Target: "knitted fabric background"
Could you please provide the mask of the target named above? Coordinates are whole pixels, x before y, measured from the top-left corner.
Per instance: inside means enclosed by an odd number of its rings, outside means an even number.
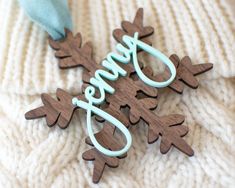
[[[17,0],[0,0],[0,187],[57,187],[136,187],[235,187],[235,181],[235,51],[235,21],[233,13],[234,1],[214,0],[83,0],[70,0],[69,3],[74,25],[74,32],[82,32],[83,41],[92,41],[94,49],[94,56],[97,61],[102,60],[108,52],[113,51],[116,43],[112,36],[112,30],[120,26],[122,20],[132,20],[138,7],[144,7],[144,24],[154,26],[155,32],[152,38],[154,47],[168,55],[175,53],[180,56],[189,55],[194,63],[213,62],[214,69],[196,78],[200,79],[200,85],[197,91],[186,87],[182,96],[168,89],[159,92],[159,106],[156,112],[160,115],[166,115],[172,113],[184,114],[186,118],[185,125],[189,126],[189,133],[185,138],[195,151],[194,157],[188,157],[173,147],[166,155],[162,155],[159,150],[159,141],[148,146],[146,137],[147,129],[142,123],[132,128],[133,144],[126,159],[121,160],[118,168],[114,169],[106,167],[102,178],[98,186],[92,183],[93,163],[82,160],[81,154],[90,147],[83,142],[87,135],[85,118],[86,113],[78,110],[70,125],[65,131],[57,127],[48,128],[44,119],[29,121],[24,120],[24,112],[41,105],[40,94],[44,92],[54,94],[58,87],[76,95],[80,90],[81,83],[81,69],[62,70],[58,69],[58,62],[54,55],[54,51],[49,47],[46,33],[29,19],[18,5]],[[157,70],[157,65],[151,62],[151,66]]]

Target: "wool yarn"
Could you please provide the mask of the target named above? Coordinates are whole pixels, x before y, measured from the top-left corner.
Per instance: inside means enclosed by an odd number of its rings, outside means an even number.
[[[40,94],[44,92],[54,95],[57,88],[61,88],[73,94],[80,92],[81,82],[81,69],[60,70],[53,51],[48,45],[47,34],[37,25],[31,22],[15,0],[0,0],[0,123],[0,187],[93,187],[211,187],[234,187],[235,183],[235,69],[235,22],[233,8],[235,3],[231,0],[140,0],[69,0],[69,6],[71,11],[74,27],[74,32],[82,32],[83,41],[92,41],[94,49],[94,57],[98,62],[109,52],[114,50],[116,42],[112,37],[112,30],[120,26],[121,20],[132,20],[138,7],[144,7],[144,24],[154,26],[155,32],[152,38],[153,46],[168,55],[175,53],[182,57],[188,54],[192,59],[193,63],[202,63],[211,62],[215,64],[213,70],[198,77],[200,85],[197,91],[186,87],[182,96],[168,89],[160,90],[159,95],[159,106],[156,112],[159,116],[173,113],[185,114],[186,118],[185,125],[189,126],[189,133],[185,138],[195,151],[195,156],[189,158],[173,147],[167,155],[162,155],[159,150],[159,141],[148,146],[146,137],[147,129],[142,122],[131,128],[133,139],[133,145],[128,153],[128,157],[121,161],[117,169],[106,168],[99,184],[95,186],[92,182],[93,163],[82,160],[81,154],[89,147],[83,142],[87,135],[86,126],[85,112],[78,111],[67,129],[62,131],[59,127],[47,128],[45,120],[25,121],[24,116],[25,112],[40,105]],[[151,61],[151,65],[156,72],[159,66]]]

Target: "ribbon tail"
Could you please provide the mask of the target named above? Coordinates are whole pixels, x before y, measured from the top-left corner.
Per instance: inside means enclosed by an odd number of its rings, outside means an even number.
[[[72,30],[72,21],[68,6],[67,0],[18,0],[20,4],[20,5],[25,11],[28,16],[35,22],[40,25],[43,29],[47,31],[51,37],[55,40],[58,40],[64,37],[65,35],[64,29],[66,28],[70,30]]]

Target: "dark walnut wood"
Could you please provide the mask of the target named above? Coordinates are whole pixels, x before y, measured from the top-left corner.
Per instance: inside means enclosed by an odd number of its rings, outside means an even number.
[[[97,149],[93,148],[83,153],[82,158],[85,160],[90,161],[94,161],[93,179],[92,177],[92,179],[94,183],[98,183],[99,182],[101,177],[102,177],[103,172],[106,165],[109,167],[114,168],[118,167],[119,163],[119,159],[115,157],[110,157],[103,154],[98,151]]]
[[[161,136],[160,150],[163,154],[167,153],[172,146],[177,148],[189,156],[193,156],[193,149],[187,144],[183,138],[188,132],[188,128],[183,125],[185,117],[178,114],[171,114],[160,117],[153,111],[157,106],[158,103],[157,98],[158,90],[143,83],[136,74],[132,64],[128,65],[121,65],[128,73],[128,77],[120,77],[116,82],[106,81],[115,89],[115,93],[111,95],[107,94],[106,102],[101,108],[121,121],[127,127],[135,125],[142,119],[148,127],[148,143],[154,143]],[[71,68],[81,66],[83,69],[82,79],[84,83],[82,87],[83,92],[89,84],[90,79],[94,74],[97,69],[105,69],[95,61],[92,55],[92,46],[89,41],[82,46],[82,38],[80,32],[74,36],[69,30],[66,30],[66,39],[55,41],[49,38],[49,45],[56,51],[55,55],[59,62],[60,69]],[[66,128],[69,124],[76,108],[72,104],[72,96],[59,88],[56,93],[57,100],[46,94],[41,95],[43,106],[30,111],[25,114],[26,119],[33,119],[45,117],[47,122],[48,126],[53,126],[57,123],[60,128]],[[172,55],[170,58],[173,62],[177,70],[177,75],[173,83],[168,87],[179,93],[183,93],[184,83],[193,88],[198,88],[198,80],[194,77],[212,68],[212,64],[208,63],[204,64],[192,65],[190,58],[186,56],[181,61],[177,55]],[[122,28],[113,30],[113,36],[117,41],[122,43],[122,39],[123,35],[133,36],[135,32],[139,32],[139,39],[151,45],[148,36],[153,35],[154,29],[149,26],[143,26],[143,9],[139,9],[137,12],[133,22],[123,21]],[[119,159],[127,156],[113,157],[106,156],[94,148],[89,138],[86,138],[86,143],[92,147],[83,153],[83,160],[94,160],[93,182],[98,183],[103,173],[105,166],[108,166],[112,168],[117,167],[119,163]],[[97,141],[106,148],[112,150],[118,150],[123,147],[123,140],[117,137],[117,132],[114,127],[106,122],[104,122],[104,126],[102,130],[95,134]],[[170,74],[167,68],[163,74],[154,75],[150,67],[145,67],[141,64],[143,72],[149,77],[157,81],[163,81],[169,78]],[[85,100],[84,94],[82,93],[77,96],[80,100]],[[104,121],[102,118],[96,117],[97,120]],[[127,107],[126,114],[122,109]],[[99,96],[98,89],[95,95]]]
[[[207,71],[208,71],[213,68],[213,64],[211,63],[197,64],[193,65],[190,58],[187,56],[184,57],[180,60],[178,56],[174,54],[170,56],[170,59],[174,64],[176,68],[177,72],[176,78],[175,79],[168,87],[176,92],[181,94],[183,93],[184,85],[185,84],[191,88],[196,89],[199,85],[198,80],[194,77]],[[162,81],[167,80],[170,76],[170,72],[168,68],[166,68],[164,72],[161,74],[154,76],[153,77],[152,71],[148,76],[157,81]]]
[[[74,112],[76,108],[75,107],[72,103],[72,96],[63,90],[61,89],[57,89],[56,96],[57,96],[57,100],[53,98],[47,94],[42,94],[41,97],[44,106],[39,107],[30,111],[25,114],[25,118],[29,120],[30,119],[35,119],[39,118],[46,117],[47,124],[50,128],[56,124],[61,128],[63,129],[67,127],[68,127]]]
[[[186,143],[182,137],[186,135],[189,129],[181,124],[184,122],[184,116],[177,114],[173,114],[166,116],[160,117],[152,111],[157,107],[157,98],[156,100],[157,93],[157,89],[146,85],[142,86],[143,82],[140,80],[133,80],[129,75],[126,77],[121,77],[118,81],[114,83],[115,93],[114,95],[107,95],[106,99],[109,105],[103,109],[108,112],[112,115],[117,118],[116,115],[122,107],[129,106],[129,111],[128,115],[130,123],[134,125],[138,123],[140,119],[144,120],[148,126],[149,131],[148,136],[148,141],[150,144],[156,141],[160,136],[162,137],[161,142],[160,151],[164,154],[169,150],[171,146],[174,146],[187,155],[192,156],[194,153],[191,147]],[[143,69],[143,73],[150,73],[150,69],[147,67]],[[138,99],[138,93],[142,92],[142,97]],[[112,110],[108,109],[111,108]]]
[[[121,158],[127,157],[125,153],[123,156],[117,157],[110,157],[105,155],[100,152],[95,148],[93,148],[84,152],[82,156],[84,160],[90,161],[94,161],[93,180],[94,183],[98,183],[100,179],[102,176],[104,169],[106,165],[109,167],[114,168],[118,167],[120,157]],[[95,136],[97,140],[102,146],[113,151],[120,150],[124,145],[119,139],[114,136],[115,128],[111,125],[107,123],[104,123],[104,125],[103,129],[99,132],[95,134]],[[86,139],[86,143],[92,146],[93,146],[91,141],[88,136]]]
[[[116,42],[123,43],[121,38],[125,35],[132,36],[134,36],[134,33],[137,32],[139,33],[139,38],[144,42],[151,45],[151,42],[146,38],[149,36],[153,34],[154,32],[154,31],[153,27],[149,26],[143,26],[143,8],[139,8],[134,19],[133,23],[132,23],[128,21],[122,21],[121,25],[122,27],[122,29],[119,28],[114,30],[113,33],[114,38],[118,41]]]
[[[49,43],[52,48],[56,51],[55,56],[59,61],[59,68],[63,69],[76,67],[81,66],[87,71],[91,72],[92,76],[96,70],[102,68],[99,64],[96,63],[92,56],[92,46],[91,42],[86,42],[82,47],[82,37],[80,33],[77,33],[74,37],[72,33],[72,32],[66,29],[65,30],[66,34],[66,38],[63,39],[58,41],[55,41],[51,38],[49,38]]]

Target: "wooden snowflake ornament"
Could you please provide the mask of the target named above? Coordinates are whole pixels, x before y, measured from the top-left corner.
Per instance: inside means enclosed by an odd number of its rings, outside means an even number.
[[[126,151],[120,155],[105,155],[99,147],[97,147],[96,141],[105,149],[111,153],[122,149],[125,142],[118,136],[117,128],[108,120],[101,116],[102,113],[108,115],[117,122],[124,125],[126,131],[130,126],[137,125],[140,120],[143,120],[148,127],[147,143],[151,144],[158,140],[161,136],[160,147],[160,151],[164,154],[168,152],[172,146],[178,149],[189,156],[191,156],[195,153],[183,138],[188,132],[188,128],[183,124],[185,117],[179,114],[170,114],[162,116],[157,115],[154,111],[158,103],[158,89],[147,84],[140,77],[136,67],[132,65],[133,61],[127,57],[133,55],[123,51],[126,56],[121,57],[110,52],[101,64],[96,63],[92,55],[92,46],[89,41],[82,46],[82,35],[79,33],[74,36],[70,31],[66,30],[66,38],[59,41],[55,41],[50,38],[49,41],[50,46],[55,50],[55,56],[58,60],[60,69],[71,68],[81,66],[83,69],[82,81],[83,79],[82,93],[74,97],[61,89],[56,91],[57,100],[46,94],[41,95],[43,106],[30,111],[25,114],[25,119],[33,119],[45,117],[49,127],[56,125],[63,129],[69,126],[72,117],[76,109],[85,109],[87,112],[87,120],[89,120],[88,114],[95,115],[95,120],[103,122],[103,127],[100,131],[87,137],[85,141],[91,148],[84,152],[82,156],[84,160],[94,161],[93,178],[93,183],[98,183],[106,166],[113,168],[118,166],[119,160],[127,156]],[[180,60],[177,55],[171,55],[169,58],[173,64],[172,65],[176,71],[176,77],[168,87],[177,92],[182,93],[185,84],[194,89],[198,87],[199,83],[195,76],[210,70],[213,66],[209,63],[193,65],[189,57],[185,56]],[[125,21],[122,22],[122,27],[114,30],[113,35],[119,44],[119,50],[128,47],[127,39],[144,42],[146,44],[152,45],[148,37],[153,34],[154,30],[152,27],[143,25],[143,9],[139,9],[137,12],[133,22]],[[142,65],[138,65],[144,75],[153,80],[158,82],[162,82],[168,79],[172,75],[167,67],[162,74],[154,75],[150,67]],[[102,105],[99,99],[105,96]],[[121,109],[128,107],[127,113]],[[118,57],[124,62],[117,61]],[[136,53],[142,51],[137,48]],[[97,103],[90,100],[92,97]]]

